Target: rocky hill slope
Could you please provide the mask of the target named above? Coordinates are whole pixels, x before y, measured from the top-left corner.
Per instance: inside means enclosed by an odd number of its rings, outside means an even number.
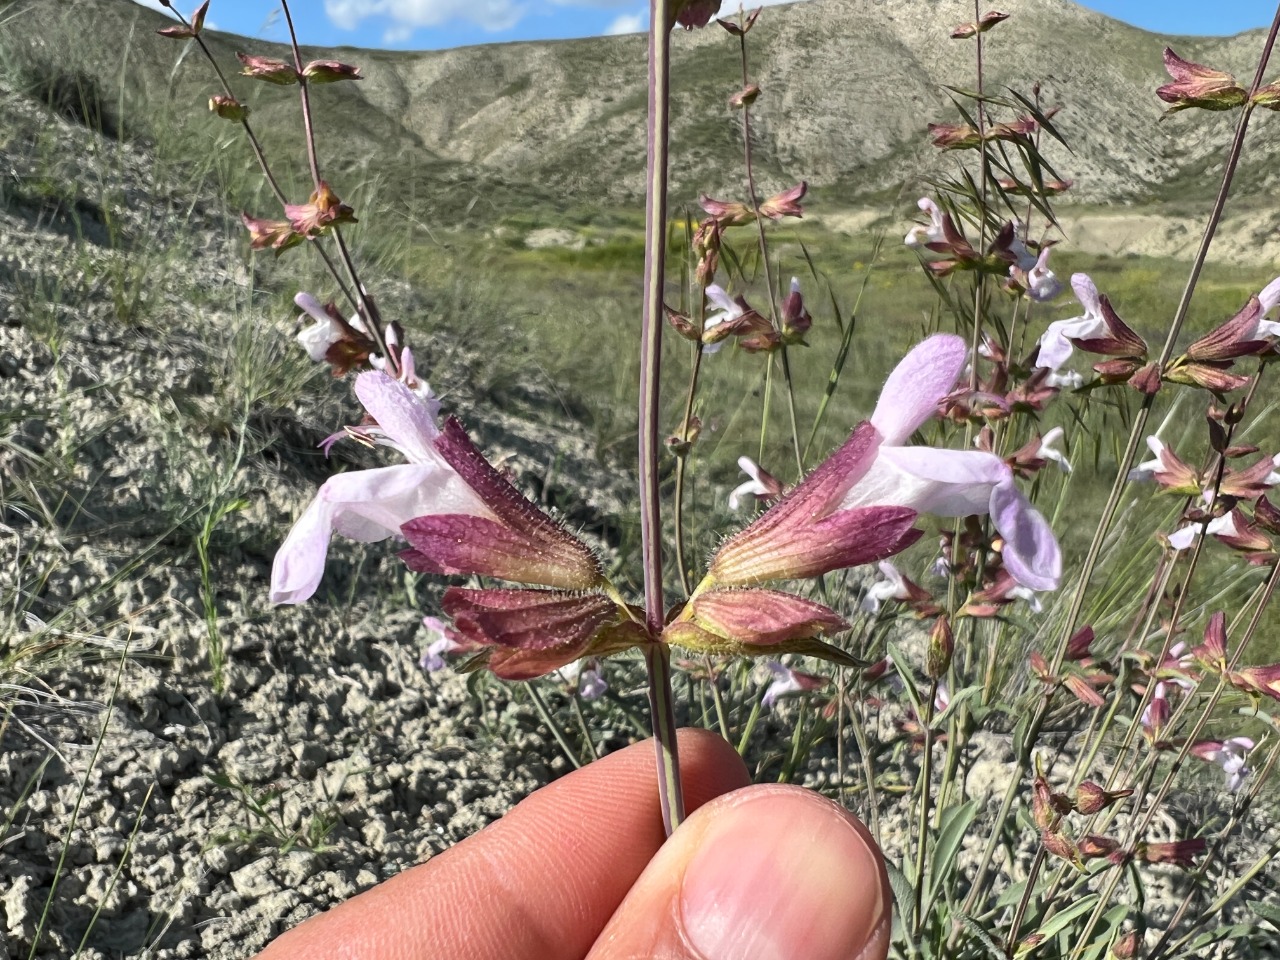
[[[342,51],[338,56],[360,63],[368,79],[325,91],[320,109],[324,151],[406,195],[420,182],[445,212],[444,194],[462,193],[461,204],[480,194],[501,206],[509,192],[562,206],[583,201],[634,201],[642,192],[645,38],[625,36],[566,41],[498,44],[434,52]],[[973,43],[947,40],[948,29],[970,15],[966,0],[815,0],[768,10],[753,34],[752,73],[765,91],[757,105],[757,154],[768,186],[805,178],[840,202],[856,203],[923,175],[936,160],[922,129],[926,121],[954,119],[947,86],[973,88]],[[1058,120],[1075,153],[1049,151],[1076,179],[1081,200],[1199,200],[1209,195],[1231,118],[1192,112],[1164,119],[1153,90],[1165,80],[1161,49],[1171,43],[1184,55],[1249,75],[1263,39],[1259,30],[1227,38],[1173,38],[1150,34],[1064,0],[1009,0],[1011,19],[987,36],[987,90],[1042,88],[1044,103],[1064,105]],[[153,34],[161,16],[125,0],[8,0],[0,45],[26,75],[72,79],[91,87],[105,114],[125,105],[121,123],[149,123],[173,113],[214,137],[226,133],[202,113],[210,83],[206,64]],[[740,142],[725,100],[740,84],[736,45],[723,31],[713,29],[674,36],[673,172],[677,198],[739,186]],[[244,81],[239,88],[252,103],[263,128],[294,135],[296,123],[293,92]],[[1276,186],[1276,138],[1264,135],[1243,170],[1242,197],[1263,198]],[[280,47],[245,38],[211,34],[216,52],[231,63],[233,50],[282,56]]]

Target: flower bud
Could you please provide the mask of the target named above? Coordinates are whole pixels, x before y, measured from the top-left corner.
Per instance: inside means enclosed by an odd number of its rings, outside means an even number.
[[[1130,930],[1115,941],[1110,948],[1110,953],[1115,960],[1132,960],[1137,954],[1142,939],[1136,930]]]
[[[230,96],[219,94],[211,97],[209,101],[209,110],[221,118],[233,121],[243,121],[249,114],[250,110],[248,106]]]
[[[1231,74],[1180,58],[1167,46],[1164,51],[1165,67],[1174,82],[1160,87],[1156,92],[1158,97],[1171,105],[1167,112],[1171,113],[1186,109],[1195,108],[1217,111],[1233,109],[1244,104],[1248,95]]]
[[[951,663],[954,647],[954,635],[948,619],[944,614],[936,619],[930,634],[926,656],[926,676],[935,681],[945,675]]]
[[[305,65],[302,72],[302,76],[312,83],[329,83],[347,80],[359,80],[364,79],[358,67],[333,60],[315,60]]]
[[[785,216],[802,217],[802,209],[800,203],[807,191],[807,182],[802,182],[797,185],[781,192],[766,200],[759,207],[760,215],[773,220],[779,220]]]
[[[238,51],[236,55],[242,65],[242,74],[249,77],[280,85],[287,85],[297,83],[299,75],[295,67],[280,60],[272,58],[245,54]]]
[[[1120,800],[1133,794],[1133,790],[1109,791],[1093,781],[1084,781],[1077,787],[1075,805],[1078,812],[1087,815],[1091,815],[1106,809]]]

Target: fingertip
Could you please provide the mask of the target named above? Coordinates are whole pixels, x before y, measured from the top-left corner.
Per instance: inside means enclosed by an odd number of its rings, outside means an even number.
[[[865,827],[847,811],[821,796],[796,787],[774,785],[745,788],[710,802],[687,820],[653,861],[616,914],[591,956],[595,960],[616,960],[656,956],[684,960],[793,960],[883,960],[887,953],[892,900],[881,854]]]

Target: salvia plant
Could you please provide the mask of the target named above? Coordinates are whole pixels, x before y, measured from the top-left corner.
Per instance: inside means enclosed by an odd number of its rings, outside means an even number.
[[[398,544],[408,570],[451,579],[437,610],[427,611],[424,668],[487,672],[507,682],[559,674],[587,701],[606,690],[610,658],[637,652],[646,666],[662,811],[669,833],[684,819],[675,733],[673,653],[720,696],[728,666],[742,657],[765,660],[768,680],[740,734],[744,745],[762,710],[807,710],[806,751],[825,737],[855,744],[857,772],[839,786],[884,846],[896,903],[892,952],[909,957],[1174,957],[1221,945],[1263,949],[1280,911],[1258,892],[1277,847],[1261,844],[1255,805],[1276,762],[1280,667],[1250,656],[1280,574],[1279,455],[1248,442],[1280,335],[1280,278],[1195,340],[1184,333],[1190,302],[1258,110],[1280,110],[1280,85],[1263,83],[1280,16],[1263,42],[1251,82],[1163,51],[1171,81],[1154,91],[1170,111],[1234,111],[1220,186],[1181,298],[1160,342],[1143,336],[1160,318],[1125,321],[1103,288],[1082,272],[1062,281],[1050,266],[1061,232],[1053,205],[1072,186],[1048,158],[1068,155],[1043,90],[987,90],[984,65],[1009,15],[975,1],[972,21],[939,30],[939,43],[968,44],[974,86],[948,90],[956,111],[920,132],[942,155],[903,239],[938,296],[929,331],[893,368],[870,415],[824,460],[811,451],[849,356],[854,324],[835,311],[841,339],[810,430],[801,430],[790,360],[824,312],[770,250],[779,222],[804,215],[805,182],[761,199],[752,159],[752,106],[767,93],[750,75],[749,40],[762,12],[715,20],[720,0],[652,0],[649,42],[647,197],[638,426],[639,502],[643,596],[628,596],[586,542],[525,497],[433,395],[399,321],[383,316],[342,234],[357,214],[322,176],[309,100],[322,84],[361,81],[360,68],[334,61],[282,60],[241,54],[238,81],[296,86],[313,189],[305,200],[285,195],[255,136],[250,101],[211,55],[202,35],[207,4],[163,33],[203,49],[221,85],[208,102],[212,115],[243,127],[280,209],[243,215],[253,250],[313,249],[331,273],[333,300],[299,292],[302,349],[352,383],[364,416],[323,441],[392,448],[394,464],[332,475],[297,519],[275,558],[270,599],[279,605],[308,602],[321,584],[331,537]],[[686,223],[682,282],[669,284],[667,181],[670,40],[674,27],[722,29],[741,57],[741,86],[725,93],[742,135],[744,192],[734,198],[700,197],[702,216]],[[764,381],[760,448],[738,460],[746,476],[727,506],[756,516],[721,538],[704,566],[689,548],[688,485],[703,425],[699,375],[723,348],[750,354]],[[688,340],[691,362],[682,415],[663,430],[659,364],[664,333]],[[790,426],[781,445],[765,443],[775,395]],[[1203,798],[1198,816],[1174,815],[1186,795]],[[1173,889],[1172,907],[1153,905],[1152,884]],[[885,830],[891,812],[910,826]]]

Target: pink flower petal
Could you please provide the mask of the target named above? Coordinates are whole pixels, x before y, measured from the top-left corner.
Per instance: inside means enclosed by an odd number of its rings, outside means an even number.
[[[937,334],[926,339],[911,350],[889,375],[870,421],[882,436],[883,446],[898,446],[906,442],[914,431],[935,415],[939,401],[951,391],[966,362],[967,349],[962,337],[945,334]]]
[[[1037,591],[1055,590],[1060,582],[1062,565],[1060,549],[1048,523],[1010,479],[995,486],[991,496],[991,515],[995,526],[1005,541],[1002,557],[1006,568],[1020,584]]]

